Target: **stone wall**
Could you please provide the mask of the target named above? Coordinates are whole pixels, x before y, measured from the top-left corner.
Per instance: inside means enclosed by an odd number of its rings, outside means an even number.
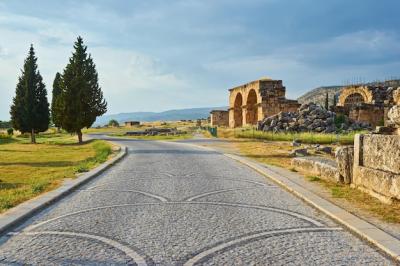
[[[301,157],[292,159],[291,164],[296,169],[300,169],[307,172],[309,174],[317,176],[322,179],[327,180],[333,182],[340,182],[340,174],[339,176],[337,165],[335,161],[327,159],[320,157],[314,157],[311,156],[307,157]]]
[[[349,111],[349,118],[356,121],[364,122],[369,123],[372,127],[380,126],[384,125],[385,117],[385,112],[383,107],[370,104],[360,104],[362,105],[355,106],[350,110]]]
[[[353,182],[353,186],[354,186],[368,193],[386,203],[390,203],[394,200],[400,200],[400,136],[394,135],[379,135],[369,134],[361,135],[357,134],[355,138],[354,149]]]
[[[229,111],[221,110],[212,110],[210,114],[210,122],[211,126],[222,126],[226,127],[229,126]]]

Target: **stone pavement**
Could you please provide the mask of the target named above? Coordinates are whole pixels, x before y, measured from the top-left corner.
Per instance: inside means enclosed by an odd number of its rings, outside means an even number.
[[[126,140],[120,142],[129,147],[129,155],[119,163],[73,193],[39,213],[0,239],[0,263],[7,265],[31,264],[52,265],[66,264],[161,265],[351,265],[363,264],[370,265],[392,265],[392,261],[364,242],[351,234],[327,217],[249,168],[216,152],[176,143]]]

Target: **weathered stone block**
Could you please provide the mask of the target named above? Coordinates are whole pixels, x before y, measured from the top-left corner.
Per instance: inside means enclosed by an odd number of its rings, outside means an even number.
[[[339,173],[341,182],[345,183],[346,184],[352,184],[353,174],[354,150],[354,147],[350,146],[347,147],[339,147],[335,152],[336,163],[337,163]]]
[[[303,158],[296,158],[292,159],[291,164],[295,167],[307,172],[313,175],[316,175],[323,179],[335,182],[339,182],[340,178],[335,161],[318,157],[307,157]]]
[[[391,172],[395,174],[400,174],[400,136],[392,135],[367,135],[369,134],[363,136],[362,155],[361,160],[362,162],[361,166],[369,167],[373,169]]]

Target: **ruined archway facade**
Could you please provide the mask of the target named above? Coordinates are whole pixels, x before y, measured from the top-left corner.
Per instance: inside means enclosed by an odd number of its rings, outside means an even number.
[[[372,103],[373,101],[373,93],[371,89],[369,87],[365,86],[360,86],[356,87],[347,87],[342,90],[340,94],[337,106],[348,106],[355,105],[363,103]]]
[[[291,111],[296,111],[300,105],[297,101],[285,99],[285,93],[286,89],[282,84],[282,80],[273,80],[268,78],[264,78],[230,89],[229,104],[229,126],[233,128],[236,127],[256,125],[261,120],[268,116],[276,114],[282,111],[286,112]]]
[[[234,111],[233,109],[234,115],[234,127],[241,127],[243,124],[243,114],[242,112],[243,98],[241,93],[237,93],[235,97],[234,106]]]

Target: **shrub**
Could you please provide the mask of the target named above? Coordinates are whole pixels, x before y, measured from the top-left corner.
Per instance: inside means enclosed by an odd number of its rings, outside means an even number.
[[[335,116],[335,118],[334,122],[336,127],[339,128],[340,128],[342,124],[346,122],[346,119],[345,115],[341,114],[339,114]]]
[[[10,136],[12,136],[14,132],[13,128],[8,128],[7,130],[7,134]]]

